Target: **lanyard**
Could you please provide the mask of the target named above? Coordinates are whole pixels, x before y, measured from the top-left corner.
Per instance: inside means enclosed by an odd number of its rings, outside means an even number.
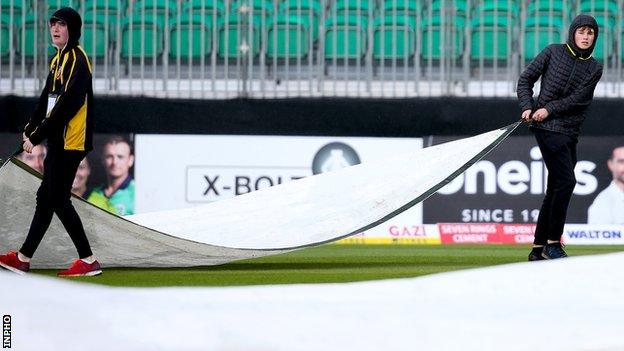
[[[60,50],[54,63],[53,73],[54,72],[52,87],[52,93],[48,93],[48,100],[46,112],[46,118],[49,117],[57,101],[60,94],[63,90],[65,84],[63,75],[65,66],[68,60],[69,56],[67,52],[63,55],[63,61],[61,65],[58,64],[61,59]],[[61,81],[60,92],[58,93],[55,92],[56,84],[57,79]]]
[[[60,50],[57,55],[58,59],[55,61],[53,71],[54,69],[54,75],[52,85],[52,91],[55,91],[57,79],[61,81],[60,91],[62,91],[65,84],[63,75],[64,73],[64,69],[69,57],[69,53],[67,51],[63,56],[63,60],[62,64],[59,65],[59,61],[61,61]]]

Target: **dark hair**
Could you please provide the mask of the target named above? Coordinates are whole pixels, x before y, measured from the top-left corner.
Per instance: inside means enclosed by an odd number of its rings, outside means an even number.
[[[124,143],[128,145],[130,149],[130,155],[134,155],[133,145],[124,137],[120,135],[114,135],[107,139],[107,140],[104,146],[109,145],[115,145],[120,143]]]
[[[609,158],[609,160],[613,160],[615,156],[615,150],[622,148],[624,148],[624,145],[618,145],[620,146],[615,146],[612,150],[612,152]]]

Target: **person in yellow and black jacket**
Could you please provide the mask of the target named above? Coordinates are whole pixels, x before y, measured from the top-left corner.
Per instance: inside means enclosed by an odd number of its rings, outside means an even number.
[[[93,97],[91,68],[87,55],[79,45],[82,22],[79,14],[70,7],[58,9],[49,20],[51,40],[58,51],[51,60],[49,73],[43,91],[33,114],[25,128],[23,135],[23,148],[25,152],[31,152],[34,146],[47,140],[48,152],[44,164],[43,180],[38,190],[36,209],[27,238],[19,251],[0,256],[0,266],[18,273],[28,272],[30,259],[36,250],[49,226],[55,213],[67,231],[77,249],[79,257],[70,268],[59,273],[59,276],[88,276],[101,274],[101,267],[94,257],[81,220],[71,202],[71,187],[80,162],[92,148],[93,114]]]

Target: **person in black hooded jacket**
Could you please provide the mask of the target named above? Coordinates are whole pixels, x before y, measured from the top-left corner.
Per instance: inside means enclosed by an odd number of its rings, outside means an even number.
[[[576,183],[574,168],[577,161],[576,147],[586,110],[592,101],[595,88],[602,75],[603,66],[591,56],[598,37],[599,30],[596,20],[591,16],[581,14],[574,19],[569,28],[568,41],[564,44],[552,44],[546,47],[525,69],[520,76],[517,86],[517,92],[523,120],[530,123],[530,129],[534,134],[548,170],[547,188],[538,219],[533,248],[529,256],[529,261],[567,257],[560,242],[566,218],[567,210]],[[533,99],[533,88],[535,83],[541,76],[541,87],[537,99]]]
[[[41,184],[37,192],[35,213],[27,237],[19,252],[12,251],[5,255],[0,256],[0,266],[20,274],[29,271],[29,262],[48,228],[55,213],[67,231],[77,249],[79,257],[69,269],[59,273],[59,276],[80,276],[101,274],[100,265],[94,257],[81,220],[71,202],[71,187],[80,162],[92,148],[93,110],[93,97],[91,68],[87,55],[79,45],[82,22],[79,14],[73,9],[66,7],[55,12],[50,19],[50,35],[57,52],[51,60],[47,80],[34,112],[25,128],[23,135],[23,150],[29,154],[35,146],[47,140],[48,151],[44,164],[44,172]]]

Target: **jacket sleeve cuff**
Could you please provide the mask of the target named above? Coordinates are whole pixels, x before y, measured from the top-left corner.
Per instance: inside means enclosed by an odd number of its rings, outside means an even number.
[[[522,104],[521,102],[521,107],[522,111],[531,110],[533,110],[533,106],[534,107],[532,102],[523,102]]]
[[[30,142],[34,145],[36,145],[40,144],[43,140],[37,133],[32,133],[29,137]]]
[[[24,127],[24,134],[27,136],[25,137],[30,137],[31,133],[33,132],[33,128],[30,127],[30,123],[28,124]]]

